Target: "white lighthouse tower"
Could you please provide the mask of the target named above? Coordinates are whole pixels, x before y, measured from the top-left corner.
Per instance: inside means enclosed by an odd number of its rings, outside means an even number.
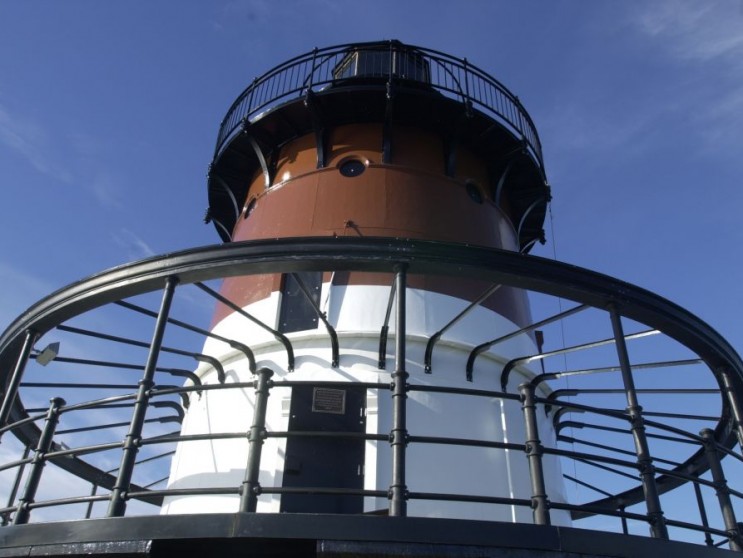
[[[206,390],[191,400],[167,488],[189,493],[166,497],[163,514],[237,512],[240,499],[233,494],[194,494],[194,488],[244,485],[257,512],[357,513],[396,514],[401,506],[409,516],[479,519],[485,516],[498,521],[530,522],[532,511],[524,506],[491,504],[499,498],[530,499],[534,492],[524,453],[509,450],[509,440],[528,439],[520,401],[467,396],[467,390],[501,390],[518,394],[518,386],[535,375],[528,367],[517,367],[501,387],[501,373],[508,360],[537,350],[527,297],[518,289],[476,280],[407,274],[403,265],[396,272],[352,271],[319,269],[308,260],[300,272],[229,277],[223,281],[205,354],[218,355],[219,367],[205,362],[196,372],[204,386],[245,382],[245,390]],[[315,51],[311,59],[291,60],[252,83],[236,100],[222,123],[209,179],[208,216],[224,242],[285,238],[333,237],[340,244],[345,237],[401,238],[462,244],[524,252],[543,238],[542,225],[549,197],[537,133],[525,109],[505,87],[467,62],[392,41]],[[552,501],[560,501],[562,477],[556,456],[543,456],[543,477]],[[245,477],[250,446],[261,447],[258,479]],[[553,440],[551,421],[541,413],[537,426],[543,445]],[[553,509],[552,522],[567,523],[567,515]],[[406,389],[409,378],[431,391]],[[436,499],[406,498],[415,493],[436,494]],[[222,342],[220,338],[238,341],[250,349]],[[239,439],[226,434],[243,431],[252,433]],[[456,437],[470,440],[467,445],[449,443]],[[412,437],[426,438],[426,443],[409,445]],[[265,393],[251,385],[260,376]],[[429,339],[431,330],[447,334]]]

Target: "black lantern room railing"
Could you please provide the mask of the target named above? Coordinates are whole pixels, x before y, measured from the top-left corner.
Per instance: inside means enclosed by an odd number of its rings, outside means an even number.
[[[230,107],[220,125],[215,150],[215,160],[234,135],[240,131],[245,121],[252,121],[282,104],[305,96],[309,93],[323,91],[344,81],[349,87],[355,83],[351,80],[378,79],[384,84],[388,79],[410,85],[421,85],[483,112],[488,116],[505,125],[517,136],[523,139],[539,168],[543,169],[542,149],[534,123],[518,99],[502,83],[467,61],[435,50],[403,44],[397,41],[356,43],[317,49],[289,60],[257,78],[240,94]]]

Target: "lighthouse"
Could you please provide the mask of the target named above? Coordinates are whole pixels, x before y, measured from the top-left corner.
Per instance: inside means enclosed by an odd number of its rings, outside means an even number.
[[[522,103],[502,83],[467,60],[395,40],[313,49],[266,71],[239,94],[221,122],[207,180],[207,221],[222,243],[153,257],[106,270],[56,291],[29,308],[0,333],[0,482],[8,497],[0,512],[0,553],[4,556],[119,555],[152,557],[201,554],[340,558],[346,556],[586,556],[715,558],[743,551],[743,536],[737,517],[743,424],[743,361],[728,342],[698,317],[656,294],[609,276],[529,254],[544,238],[543,227],[551,195],[536,127]]]
[[[300,64],[293,60],[272,72],[284,79],[282,95],[272,94],[273,78],[258,80],[241,93],[222,122],[209,177],[209,218],[224,242],[306,237],[415,239],[525,252],[543,238],[542,225],[549,197],[538,134],[525,108],[506,88],[466,61],[456,64],[444,56],[392,41],[315,52]],[[502,365],[515,356],[537,351],[533,332],[523,333],[481,357],[469,372],[463,372],[472,347],[532,323],[526,294],[519,289],[470,279],[412,275],[401,278],[389,273],[308,270],[303,272],[227,278],[219,294],[232,304],[219,303],[211,330],[222,337],[239,340],[252,348],[254,366],[238,351],[222,343],[220,363],[232,381],[250,381],[256,367],[271,369],[274,379],[292,381],[292,387],[269,396],[265,422],[266,430],[290,433],[285,440],[269,439],[263,444],[260,489],[296,487],[382,491],[396,490],[390,464],[395,447],[411,428],[422,435],[444,437],[467,431],[474,440],[503,443],[523,436],[523,417],[518,403],[407,393],[406,427],[397,430],[391,420],[399,385],[411,378],[428,386],[497,389]],[[529,498],[531,482],[522,457],[505,449],[432,446],[408,452],[404,490]],[[249,443],[241,439],[220,444],[191,442],[179,445],[168,485],[174,489],[240,482]],[[255,395],[208,393],[188,409],[183,435],[249,429],[255,413]],[[388,498],[287,493],[258,498],[257,511],[352,513],[389,513]],[[427,517],[481,518],[484,504],[440,501],[408,502],[407,513]],[[209,496],[169,498],[163,513],[185,513],[234,510],[238,499]],[[476,302],[466,325],[453,328],[433,353],[425,335],[432,324],[444,324]],[[546,459],[546,479],[552,493],[560,494],[561,477],[558,459]],[[505,521],[529,521],[531,510],[501,505],[496,518]],[[385,319],[389,304],[404,304],[405,320],[401,323]],[[197,371],[202,383],[219,382],[217,370],[207,365]],[[512,390],[535,373],[521,367],[508,381]],[[394,355],[393,343],[402,330],[407,338],[407,355]],[[358,437],[318,438],[311,433],[361,433],[376,439]],[[290,361],[279,336],[286,336],[295,348]],[[553,426],[545,416],[539,425],[548,440]],[[209,341],[204,353],[220,352],[218,341]],[[378,347],[382,327],[388,340],[387,350]],[[317,381],[339,383],[332,387],[315,387]],[[246,313],[262,323],[247,321]]]

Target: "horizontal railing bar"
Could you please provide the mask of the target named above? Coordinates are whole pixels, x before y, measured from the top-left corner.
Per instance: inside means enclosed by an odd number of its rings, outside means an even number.
[[[67,429],[58,430],[56,434],[60,435],[101,430],[127,427],[130,425],[130,421],[122,421],[124,422],[111,423]],[[142,422],[148,424],[155,423],[180,422],[179,417],[177,416],[166,416],[146,419]]]
[[[406,389],[411,392],[443,393],[457,395],[464,395],[520,401],[520,395],[499,391],[475,389],[466,388],[448,387],[425,385],[409,384]]]
[[[0,428],[0,434],[10,431],[21,426],[45,419],[46,413],[42,414],[36,414],[17,421]]]
[[[176,442],[204,441],[213,440],[219,440],[247,438],[248,434],[247,432],[234,432],[230,433],[216,433],[185,435],[177,435],[173,436],[169,435],[149,438],[142,438],[139,445],[149,445]]]
[[[693,475],[689,475],[679,470],[670,470],[663,468],[655,467],[656,472],[665,475],[685,480],[690,483],[705,486],[711,488],[717,489],[717,488],[714,482]],[[728,488],[729,493],[743,500],[743,492],[738,491],[733,488],[729,487]]]
[[[617,517],[634,520],[645,523],[647,523],[648,519],[646,515],[614,509],[592,506],[589,504],[571,504],[560,502],[550,502],[550,507],[556,509],[564,510],[574,512],[582,512],[593,515]]]
[[[281,380],[271,380],[270,383],[271,387],[301,387],[309,385],[320,387],[324,387],[347,388],[351,386],[360,388],[373,389],[390,390],[390,382],[372,382],[324,381],[313,381],[285,380]]]
[[[166,476],[144,486],[145,489],[150,489],[150,487],[155,486],[165,481],[169,480],[170,476]]]
[[[720,416],[700,415],[692,415],[681,413],[673,413],[653,411],[643,410],[643,416],[648,417],[674,418],[684,420],[694,420],[715,421],[719,421],[721,417]]]
[[[500,504],[522,506],[527,507],[531,507],[531,500],[507,497],[464,495],[459,495],[443,493],[415,492],[410,492],[407,497],[412,500],[425,500],[448,501],[460,502],[483,503]]]
[[[110,403],[115,403],[121,401],[136,400],[136,393],[114,396],[68,405],[60,408],[59,412],[62,414],[74,411],[84,410],[103,407]]]
[[[725,537],[725,539],[721,544],[725,544],[729,542],[729,533],[723,530],[710,527],[706,527],[665,517],[665,523],[669,526],[705,533]]]
[[[546,454],[550,454],[559,456],[570,457],[577,460],[584,459],[593,462],[607,463],[624,467],[635,470],[637,469],[637,465],[636,461],[629,461],[611,457],[566,450],[544,446],[541,450]]]
[[[122,384],[80,383],[61,383],[39,382],[23,382],[20,387],[31,388],[49,388],[72,389],[126,389],[137,390],[137,384]]]
[[[563,478],[594,491],[604,496],[609,497],[613,497],[613,494],[579,479],[570,475],[563,473]]]
[[[79,504],[102,501],[106,501],[111,498],[108,494],[96,495],[80,496],[32,502],[27,503],[29,509],[45,508],[50,507]]]
[[[668,367],[683,366],[704,363],[703,359],[684,359],[686,360],[666,361],[662,361],[646,363],[636,363],[632,364],[632,369],[636,370],[651,369]],[[553,373],[565,376],[580,375],[596,373],[615,372],[621,371],[621,366],[609,366],[570,370],[561,372]]]
[[[273,494],[324,495],[358,496],[373,497],[380,497],[387,498],[388,494],[388,490],[371,490],[344,488],[322,487],[265,487],[261,486],[260,491],[260,495],[264,494],[269,495]]]
[[[698,388],[654,388],[652,389],[636,389],[635,392],[639,394],[663,394],[667,395],[688,394],[712,394],[719,395],[720,389]],[[600,389],[596,388],[590,389],[585,389],[567,388],[554,390],[546,399],[554,399],[565,396],[574,396],[590,394],[625,394],[627,390],[621,389]]]
[[[83,455],[120,448],[122,447],[124,442],[112,442],[79,447],[52,451],[48,452],[45,456],[49,459],[58,457],[77,456]]]
[[[498,449],[503,449],[525,452],[525,445],[521,444],[502,442],[496,442],[483,440],[459,438],[424,436],[409,435],[405,440],[410,443],[419,443],[448,445],[457,446],[480,447]]]
[[[254,382],[241,382],[218,384],[220,383],[210,384],[194,385],[188,386],[160,388],[156,387],[147,391],[148,395],[152,397],[170,395],[177,395],[182,393],[186,393],[206,391],[214,391],[234,389],[249,389],[255,387]]]
[[[202,487],[198,488],[167,489],[157,490],[153,490],[129,492],[125,493],[125,499],[134,499],[146,497],[155,497],[203,495],[235,495],[239,494],[239,487],[209,487],[205,488]]]
[[[714,443],[717,450],[739,461],[743,462],[743,455],[718,443]]]
[[[625,450],[611,446],[567,436],[560,436],[558,439],[567,443],[584,445],[613,452],[636,457],[636,452]],[[653,460],[659,462],[678,467],[681,463],[664,459],[654,455]]]
[[[632,434],[629,430],[606,426],[576,421],[561,421],[556,427],[557,431],[565,427],[573,427],[583,429],[593,429],[608,432],[613,432],[626,435]],[[688,434],[689,439],[683,438],[678,438],[647,432],[646,437],[693,445],[702,445],[693,439],[693,435]],[[658,428],[664,426],[659,423],[652,423],[652,425]],[[672,431],[676,431],[671,427],[666,428]],[[646,424],[651,424],[651,421],[646,421]]]
[[[2,471],[10,469],[31,463],[33,460],[33,456],[27,458],[13,461],[2,464],[0,464],[0,471]]]
[[[570,456],[568,451],[568,455],[564,455],[567,457],[572,457],[575,461],[600,469],[631,479],[639,483],[639,475],[632,475],[621,470],[616,469],[593,461],[605,461],[603,460],[594,459],[595,456],[582,457],[578,457],[577,454],[571,455]],[[553,452],[557,455],[561,455],[559,452]],[[636,462],[633,468],[637,468]],[[581,454],[584,456],[587,454]],[[629,465],[627,465],[628,469]]]
[[[331,439],[335,438],[342,439],[360,439],[372,441],[389,441],[389,434],[369,434],[362,432],[319,431],[297,431],[272,431],[264,433],[266,438],[318,438]]]

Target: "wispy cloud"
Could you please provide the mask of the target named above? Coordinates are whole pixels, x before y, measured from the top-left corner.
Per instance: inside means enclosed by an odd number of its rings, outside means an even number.
[[[0,324],[7,324],[29,306],[55,289],[52,284],[18,267],[0,262]]]
[[[684,107],[708,149],[723,150],[737,154],[743,142],[739,132],[743,125],[743,2],[720,3],[701,0],[686,0],[643,3],[641,11],[635,13],[635,22],[637,29],[656,44],[660,50],[680,64],[687,65],[690,74],[697,76],[697,81],[689,83],[689,90],[682,93],[689,99]],[[717,79],[706,78],[713,72]]]
[[[154,256],[155,252],[150,246],[135,233],[128,229],[120,229],[119,231],[113,234],[113,239],[116,244],[127,251],[129,259],[141,259]]]
[[[743,51],[743,3],[715,3],[704,0],[675,1],[655,2],[644,4],[644,10],[638,14],[638,24],[647,34],[661,38],[672,51],[679,57],[696,60],[707,61],[721,57],[730,57],[732,64],[743,70],[743,60],[740,56]]]
[[[103,157],[103,148],[99,139],[80,132],[65,134],[55,133],[35,121],[13,113],[0,103],[0,143],[24,159],[35,169],[42,174],[68,185],[77,186],[85,191],[97,201],[99,205],[107,209],[122,207],[120,183],[109,169],[104,168],[100,161]],[[62,165],[59,161],[66,161]]]
[[[65,183],[70,183],[74,180],[68,170],[60,166],[50,158],[48,146],[50,142],[46,130],[37,124],[12,113],[0,104],[0,143],[20,155],[38,171],[43,174],[59,180]]]
[[[122,207],[120,196],[121,189],[112,175],[106,171],[99,171],[90,181],[86,182],[85,186],[92,194],[102,207],[113,208]]]

